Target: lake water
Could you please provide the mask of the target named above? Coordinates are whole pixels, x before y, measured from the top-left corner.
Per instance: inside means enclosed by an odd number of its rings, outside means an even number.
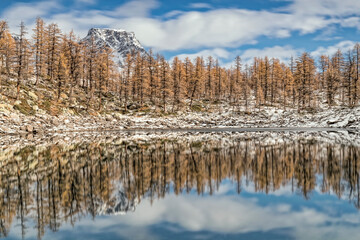
[[[9,239],[203,239],[360,239],[360,161],[360,148],[352,145],[314,139],[308,137],[296,139],[280,137],[270,141],[271,136],[262,137],[260,132],[255,138],[250,135],[240,138],[230,138],[213,134],[204,140],[197,138],[148,138],[137,140],[133,138],[110,136],[85,139],[81,137],[67,141],[54,140],[41,144],[28,144],[3,150],[0,156],[0,236]]]

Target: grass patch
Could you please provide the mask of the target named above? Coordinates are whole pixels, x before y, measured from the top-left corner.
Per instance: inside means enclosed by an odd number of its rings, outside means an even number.
[[[25,99],[21,99],[19,104],[15,105],[14,104],[14,109],[19,111],[20,112],[25,115],[34,115],[35,113],[35,112],[31,106],[29,105]]]
[[[201,148],[202,146],[202,142],[198,141],[193,142],[191,143],[191,147],[196,148]]]
[[[197,105],[192,105],[191,108],[191,110],[197,112],[201,112],[203,109],[201,105],[195,104]]]

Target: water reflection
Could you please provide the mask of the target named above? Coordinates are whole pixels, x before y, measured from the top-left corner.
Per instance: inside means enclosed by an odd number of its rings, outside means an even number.
[[[231,228],[238,219],[233,217],[232,213],[250,212],[237,228],[252,229],[251,224],[257,225],[266,212],[259,212],[258,206],[250,201],[240,203],[242,199],[235,199],[233,195],[220,199],[215,196],[208,198],[201,198],[194,196],[194,192],[200,195],[214,195],[227,186],[235,187],[235,191],[240,195],[245,188],[249,193],[249,185],[255,193],[275,193],[286,188],[292,193],[301,194],[304,199],[311,199],[316,189],[323,193],[329,193],[351,202],[356,208],[360,208],[359,169],[358,157],[360,153],[358,147],[312,141],[308,142],[298,141],[264,145],[252,140],[234,140],[225,145],[217,141],[201,142],[166,141],[162,140],[147,143],[111,138],[104,141],[76,142],[72,144],[60,144],[37,146],[29,146],[0,153],[0,236],[7,237],[14,221],[18,222],[22,237],[26,237],[30,222],[34,222],[38,240],[49,230],[57,233],[63,224],[69,223],[73,226],[85,220],[89,214],[93,219],[97,216],[124,214],[128,212],[141,212],[140,206],[150,213],[152,208],[161,213],[161,208],[155,200],[162,199],[172,206],[172,211],[180,211],[194,214],[193,218],[181,221],[186,229],[193,231],[201,230],[201,223],[204,219],[195,215],[203,209],[214,209],[219,204],[225,204],[229,209],[221,214],[208,212],[205,219],[215,219],[208,230],[215,230],[220,227]],[[274,209],[265,209],[269,216],[290,212],[290,206],[287,202]],[[306,221],[314,213],[304,210],[297,214],[291,216],[294,222]],[[179,222],[171,217],[162,215],[162,221]],[[274,216],[272,224],[281,226],[279,218]],[[311,219],[316,222],[323,215],[315,214]],[[282,222],[283,227],[295,227],[291,224]],[[131,216],[126,220],[132,222]],[[153,216],[147,224],[154,220]]]

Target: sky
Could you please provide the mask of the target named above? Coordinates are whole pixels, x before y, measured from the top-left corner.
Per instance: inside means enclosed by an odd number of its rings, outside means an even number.
[[[8,21],[12,32],[16,34],[20,22],[24,21],[30,32],[34,25],[36,17],[41,17],[48,23],[56,22],[65,33],[74,30],[79,37],[85,37],[90,28],[95,27],[122,29],[133,32],[144,47],[160,53],[170,60],[175,56],[182,58],[200,56],[206,57],[210,55],[219,59],[222,66],[231,66],[235,57],[240,56],[244,63],[250,63],[253,57],[276,57],[285,62],[292,56],[296,57],[304,51],[309,52],[315,59],[323,54],[330,55],[339,50],[348,51],[360,38],[360,0],[210,0],[206,1],[194,0],[127,0],[123,1],[105,0],[0,0],[0,19]]]

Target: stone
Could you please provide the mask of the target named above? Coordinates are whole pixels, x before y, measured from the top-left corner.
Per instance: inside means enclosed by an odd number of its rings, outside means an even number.
[[[58,126],[60,124],[57,118],[54,118],[51,120],[51,124],[55,126]]]
[[[27,125],[26,127],[26,131],[30,133],[34,132],[34,127],[31,125]]]
[[[30,133],[30,135],[29,133],[26,137],[26,139],[31,141],[32,140],[34,139],[34,135]]]

